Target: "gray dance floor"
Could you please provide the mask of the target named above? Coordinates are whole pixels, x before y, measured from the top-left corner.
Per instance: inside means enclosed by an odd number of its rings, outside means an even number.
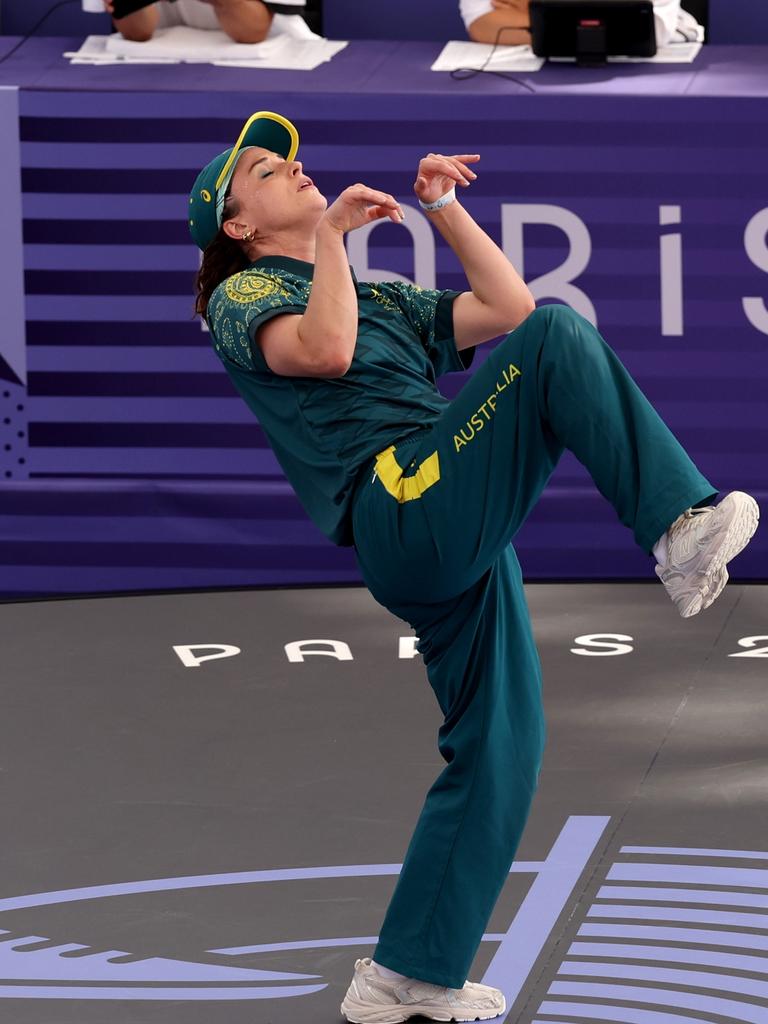
[[[424,796],[443,765],[435,742],[441,716],[408,627],[375,603],[365,588],[346,587],[104,597],[0,604],[2,651],[0,910],[0,1022],[22,1024],[335,1024],[356,958],[370,954]],[[504,989],[510,1021],[676,1024],[687,1021],[768,1021],[768,585],[730,583],[715,604],[691,620],[681,619],[656,577],[646,583],[529,584],[526,592],[543,668],[548,741],[540,784],[521,846],[469,976]]]

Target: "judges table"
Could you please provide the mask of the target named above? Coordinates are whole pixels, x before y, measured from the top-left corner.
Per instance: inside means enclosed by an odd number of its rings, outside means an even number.
[[[192,312],[192,282],[199,258],[185,228],[188,191],[200,166],[232,143],[244,119],[256,109],[276,110],[298,125],[303,166],[330,201],[358,179],[394,194],[409,209],[403,226],[387,222],[347,235],[348,256],[360,281],[400,275],[425,287],[469,288],[458,259],[419,208],[411,188],[419,158],[429,152],[480,152],[477,180],[459,198],[522,273],[540,303],[565,301],[592,320],[714,488],[748,490],[768,509],[768,178],[768,47],[706,47],[692,65],[632,64],[589,70],[555,63],[534,74],[454,76],[429,70],[443,43],[358,39],[313,72],[237,69],[200,65],[97,67],[70,64],[60,55],[81,40],[44,37],[27,41],[0,66],[0,208],[4,225],[0,398],[4,431],[0,454],[0,596],[360,581],[352,548],[336,548],[307,520],[251,412],[237,395]],[[526,579],[653,579],[653,565],[581,464],[566,450],[530,517],[513,540]],[[750,546],[730,567],[736,580],[768,578],[768,542],[760,528]],[[452,398],[499,341],[480,345],[471,371],[440,378],[439,389]],[[0,59],[19,40],[1,38]]]

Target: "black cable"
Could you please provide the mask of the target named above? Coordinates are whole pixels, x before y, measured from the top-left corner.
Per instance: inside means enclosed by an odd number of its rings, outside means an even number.
[[[26,35],[0,59],[0,63],[4,62],[26,42],[30,39],[32,35],[36,32],[53,12],[58,9],[71,3],[79,2],[79,0],[59,0],[59,2],[55,3],[38,21]]]
[[[530,30],[530,26],[501,26],[497,33],[493,48],[486,59],[485,64],[480,68],[461,68],[455,69],[450,72],[450,76],[455,79],[462,80],[472,77],[479,73],[486,73],[495,74],[513,81],[522,86],[527,90],[535,93],[537,91],[528,84],[515,76],[505,72],[491,69],[487,71],[485,69],[488,62],[492,57],[498,45],[500,36],[503,31],[513,29],[518,30],[523,29]],[[458,74],[463,71],[469,72],[469,74]]]

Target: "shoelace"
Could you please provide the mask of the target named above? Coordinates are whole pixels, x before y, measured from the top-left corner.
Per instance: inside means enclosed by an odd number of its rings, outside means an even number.
[[[717,507],[713,505],[709,506],[690,508],[684,511],[672,526],[680,526],[685,519],[692,519],[694,515],[713,511]]]

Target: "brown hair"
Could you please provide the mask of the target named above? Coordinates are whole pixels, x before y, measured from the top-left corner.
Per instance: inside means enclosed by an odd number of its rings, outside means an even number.
[[[223,280],[246,267],[250,261],[241,245],[227,235],[222,226],[203,252],[202,261],[195,279],[196,296],[195,303],[195,313],[205,318],[208,303],[213,291]],[[237,215],[239,211],[239,202],[228,192],[225,198],[222,217],[222,221]]]

